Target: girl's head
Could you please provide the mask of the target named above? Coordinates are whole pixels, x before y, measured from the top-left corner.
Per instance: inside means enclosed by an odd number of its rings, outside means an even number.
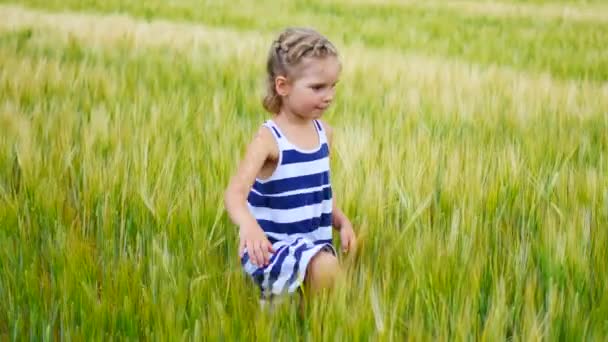
[[[264,108],[271,113],[277,114],[282,111],[288,111],[300,117],[313,119],[319,117],[331,103],[335,92],[334,88],[339,76],[341,68],[336,48],[329,40],[314,30],[305,28],[288,28],[274,41],[269,52],[267,63],[267,93],[263,101]]]

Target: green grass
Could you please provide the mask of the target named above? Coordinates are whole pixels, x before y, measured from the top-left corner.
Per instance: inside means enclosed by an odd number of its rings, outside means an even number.
[[[260,20],[269,5],[266,1],[249,16],[228,7],[221,14],[186,1],[180,11],[158,2],[149,21],[73,12],[59,16],[37,10],[0,7],[0,129],[0,335],[2,339],[214,339],[347,340],[435,339],[600,340],[608,336],[608,284],[606,280],[608,237],[608,89],[605,82],[608,69],[602,58],[603,23],[474,16],[422,8],[396,13],[364,7],[295,3],[302,11],[286,17]],[[331,298],[316,298],[303,320],[297,316],[297,303],[288,303],[270,318],[258,310],[255,288],[242,273],[236,253],[238,228],[230,223],[222,205],[222,192],[253,133],[266,117],[260,105],[265,51],[277,27],[292,22],[310,21],[339,42],[345,69],[334,108],[325,116],[337,131],[332,174],[336,197],[355,225],[362,248],[354,261],[342,257],[348,274]],[[75,2],[64,5],[76,10],[127,11],[141,18],[147,10],[137,2]],[[395,36],[399,20],[432,37],[426,41]],[[530,51],[546,46],[542,55],[514,63],[513,50]],[[481,40],[499,31],[508,40]],[[521,32],[547,38],[541,45]],[[358,11],[370,13],[363,25]],[[189,21],[159,23],[155,18]],[[43,4],[56,11],[60,2]],[[470,45],[475,53],[456,48]]]
[[[538,12],[532,8],[529,16],[479,16],[438,5],[431,9],[419,3],[401,5],[388,3],[382,6],[362,3],[310,1],[277,2],[273,1],[239,1],[230,5],[215,1],[199,2],[188,0],[171,1],[79,1],[50,1],[28,0],[24,3],[45,8],[111,12],[121,11],[149,20],[164,18],[199,22],[208,25],[233,28],[243,30],[260,30],[266,32],[276,32],[287,25],[313,25],[323,32],[336,32],[334,39],[340,38],[348,44],[359,42],[371,47],[388,47],[402,51],[413,51],[424,54],[448,56],[486,65],[506,65],[526,71],[547,72],[558,78],[608,81],[608,54],[603,47],[608,45],[608,21],[573,21],[534,14]],[[597,8],[598,12],[608,13],[608,7]]]

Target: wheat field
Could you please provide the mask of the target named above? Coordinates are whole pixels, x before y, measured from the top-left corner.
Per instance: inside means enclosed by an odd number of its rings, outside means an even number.
[[[304,340],[308,341],[427,340],[606,340],[608,335],[608,51],[608,5],[600,1],[425,1],[419,0],[243,1],[211,1],[25,0],[15,3],[0,2],[0,340]],[[361,246],[356,256],[339,255],[345,272],[334,292],[313,298],[309,308],[302,316],[296,299],[287,301],[270,314],[259,310],[257,290],[241,270],[237,254],[238,228],[231,224],[223,207],[223,191],[254,132],[268,116],[261,107],[266,52],[274,36],[285,26],[312,26],[327,36],[339,47],[343,68],[335,103],[324,117],[336,130],[331,164],[333,185],[338,204],[352,221]]]

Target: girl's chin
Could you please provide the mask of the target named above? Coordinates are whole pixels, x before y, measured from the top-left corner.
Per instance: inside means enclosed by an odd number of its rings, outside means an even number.
[[[311,116],[315,116],[313,117],[317,118],[323,115],[326,110],[326,108],[316,108],[311,112]]]
[[[323,115],[326,110],[327,109],[315,108],[314,109],[310,111],[305,114],[299,114],[300,117],[308,119],[317,119],[323,116]]]

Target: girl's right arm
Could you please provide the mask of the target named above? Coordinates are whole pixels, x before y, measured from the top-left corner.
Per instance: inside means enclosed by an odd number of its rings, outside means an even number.
[[[266,127],[261,127],[253,140],[249,145],[244,158],[240,163],[236,173],[232,178],[225,192],[224,200],[226,209],[232,221],[240,227],[239,256],[242,256],[245,248],[246,248],[252,263],[257,266],[267,265],[269,261],[272,251],[272,245],[268,240],[264,232],[250,212],[247,203],[247,198],[250,190],[257,176],[267,160],[277,160],[279,151],[271,132]]]

